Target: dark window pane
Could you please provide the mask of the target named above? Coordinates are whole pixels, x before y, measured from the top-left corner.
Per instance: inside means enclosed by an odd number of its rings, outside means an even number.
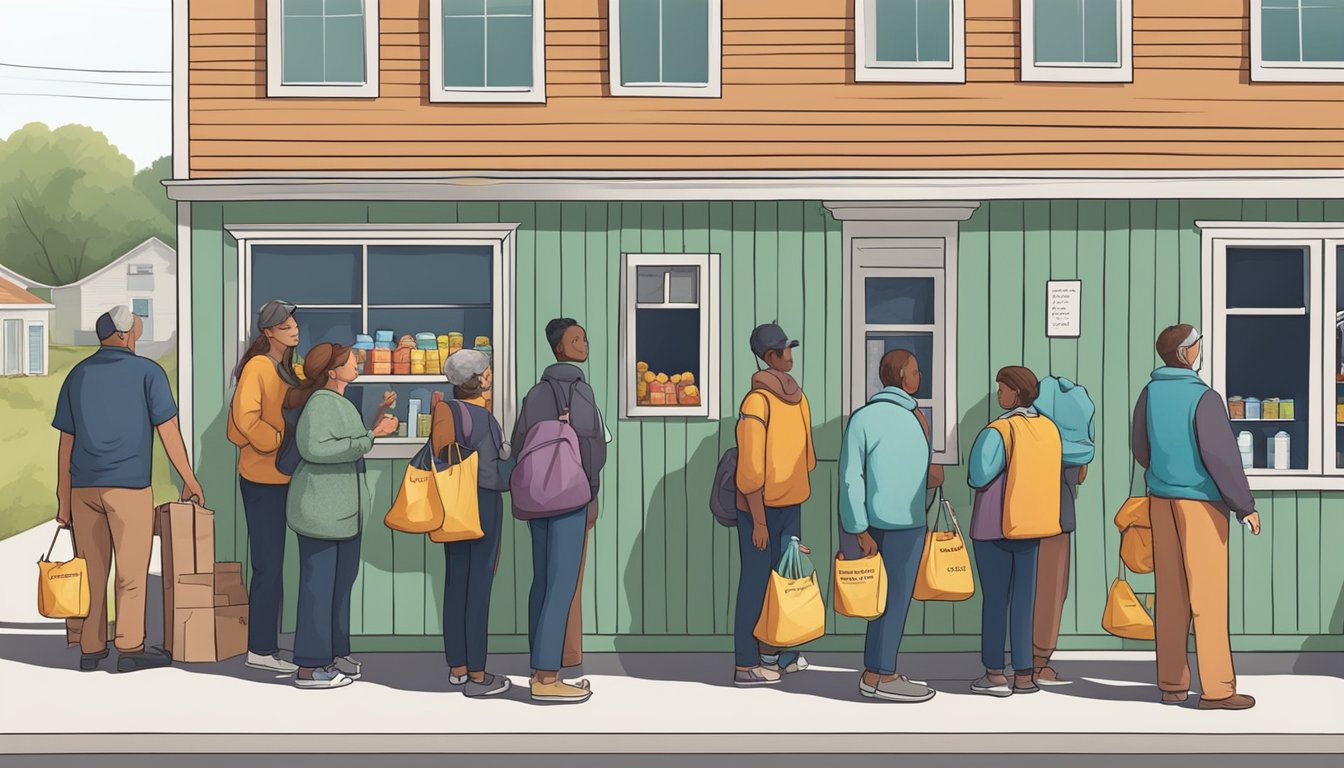
[[[453,332],[463,332],[464,346],[473,347],[476,336],[487,336],[494,342],[493,313],[490,308],[476,309],[384,309],[370,308],[368,315],[368,333],[372,335],[375,330],[384,329],[393,331],[396,340],[403,336],[424,332],[434,333],[436,337]]]
[[[359,304],[361,300],[361,247],[349,245],[258,245],[252,247],[251,276],[251,294],[254,306],[248,309],[253,315],[267,301],[277,297],[301,305],[324,304]]]
[[[904,349],[914,354],[921,373],[921,385],[915,396],[920,399],[930,399],[932,395],[932,383],[934,372],[933,345],[933,333],[886,334],[868,333],[866,339],[866,363],[867,397],[870,398],[883,388],[880,378],[880,363],[883,356],[891,350]]]
[[[865,315],[867,324],[888,325],[918,325],[934,323],[935,281],[930,277],[908,278],[882,278],[870,277],[865,280]]]
[[[1034,33],[1034,59],[1037,64],[1062,63],[1078,63],[1084,60],[1083,42],[1084,38],[1083,29],[1084,25],[1082,0],[1023,0],[1035,2]]]
[[[1271,7],[1271,0],[1266,0],[1262,6],[1261,30],[1262,57],[1265,61],[1280,62],[1297,62],[1302,61],[1300,16],[1295,2],[1289,7]],[[1276,6],[1282,6],[1282,3],[1275,3]]]
[[[708,82],[708,0],[662,0],[662,82],[669,83],[703,84]]]
[[[875,0],[875,16],[876,60],[883,62],[914,62],[919,60],[918,41],[919,27],[917,23],[918,0]]]
[[[1310,318],[1305,316],[1275,317],[1233,316],[1227,318],[1226,375],[1228,396],[1293,399],[1295,422],[1233,422],[1234,432],[1248,431],[1252,433],[1255,447],[1255,467],[1268,467],[1268,443],[1278,431],[1288,432],[1290,440],[1291,469],[1307,469],[1307,426],[1313,415],[1309,411]]]
[[[445,397],[452,398],[451,388],[446,385],[428,385],[420,383],[375,383],[357,379],[346,391],[346,397],[360,410],[363,423],[371,428],[385,392],[394,391],[397,395],[396,405],[389,411],[390,415],[396,416],[407,429],[407,437],[428,438],[428,430],[419,434],[420,419],[416,419],[415,432],[411,431],[412,426],[409,422],[411,400],[420,400],[419,413],[430,414],[433,392],[442,392]]]
[[[489,305],[492,300],[492,272],[493,250],[487,246],[370,246],[368,250],[369,291],[368,298],[370,305],[445,304],[462,304]]]
[[[951,62],[950,40],[951,32],[951,13],[949,0],[918,0],[918,62]]]
[[[1303,62],[1337,62],[1344,61],[1344,0],[1313,0],[1303,5],[1301,30]]]
[[[1118,10],[1118,0],[1084,0],[1084,53],[1086,62],[1096,64],[1119,63],[1118,47],[1119,43]]]
[[[1305,248],[1237,248],[1227,248],[1227,308],[1303,308],[1307,304],[1305,280],[1308,253]]]
[[[485,43],[484,18],[462,18],[446,16],[443,20],[443,54],[442,65],[445,88],[477,88],[485,86]]]
[[[646,362],[651,372],[671,375],[689,372],[695,376],[697,382],[701,382],[700,357],[700,311],[696,309],[636,309],[636,338],[635,351],[637,362]]]
[[[620,70],[622,84],[659,82],[661,69],[660,62],[660,33],[659,0],[612,0],[620,3]]]
[[[358,309],[348,310],[334,310],[308,309],[301,307],[294,315],[300,326],[300,339],[298,350],[302,356],[315,345],[321,343],[334,343],[348,346],[353,343],[357,334],[361,333],[361,313]],[[255,314],[249,319],[249,326],[255,323]]]
[[[488,20],[487,60],[487,86],[494,88],[508,88],[531,87],[533,83],[533,21],[530,17],[493,17]]]
[[[666,270],[658,267],[638,267],[636,278],[636,294],[638,303],[662,304],[665,300],[664,290]]]

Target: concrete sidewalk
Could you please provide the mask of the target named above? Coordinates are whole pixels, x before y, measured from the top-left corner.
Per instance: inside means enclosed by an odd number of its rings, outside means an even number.
[[[589,654],[586,672],[595,693],[590,702],[577,707],[536,706],[526,699],[526,657],[492,656],[491,668],[511,676],[516,688],[495,701],[471,701],[451,691],[443,658],[436,654],[365,654],[365,679],[337,691],[300,691],[286,680],[246,669],[239,660],[210,665],[188,665],[127,675],[77,672],[78,650],[65,648],[61,626],[33,613],[35,561],[50,541],[51,528],[42,527],[0,544],[0,580],[17,587],[0,593],[0,759],[7,766],[21,754],[28,765],[56,765],[42,755],[118,754],[134,765],[169,765],[154,756],[191,754],[186,764],[255,762],[256,755],[276,756],[270,763],[303,764],[302,755],[346,755],[322,760],[325,767],[362,754],[368,763],[414,765],[427,755],[472,756],[472,764],[538,764],[629,765],[636,753],[642,768],[660,765],[656,756],[693,756],[694,764],[752,764],[745,756],[770,756],[769,765],[865,765],[872,755],[925,755],[933,765],[959,754],[956,765],[1013,765],[1004,756],[1017,756],[1031,765],[1078,764],[1078,756],[1154,764],[1198,765],[1202,756],[1221,755],[1218,765],[1341,765],[1338,755],[1344,753],[1344,719],[1337,714],[1344,695],[1344,659],[1338,655],[1246,654],[1237,658],[1241,690],[1256,696],[1261,705],[1247,713],[1209,712],[1158,705],[1150,653],[1061,653],[1057,668],[1075,684],[1003,701],[969,694],[968,682],[981,671],[973,654],[906,654],[901,671],[929,682],[940,694],[927,704],[908,706],[871,702],[856,695],[858,656],[818,654],[811,669],[772,689],[738,690],[731,686],[732,657],[716,654]]]

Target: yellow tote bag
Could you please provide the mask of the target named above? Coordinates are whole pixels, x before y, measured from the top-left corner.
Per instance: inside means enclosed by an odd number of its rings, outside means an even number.
[[[58,619],[87,617],[90,606],[90,589],[86,560],[74,555],[71,560],[60,563],[52,562],[50,558],[61,529],[58,529],[47,554],[39,559],[38,610],[43,617]],[[70,538],[73,546],[73,531]]]
[[[1118,575],[1111,586],[1102,619],[1102,626],[1105,631],[1115,636],[1127,639],[1151,641],[1155,639],[1155,625],[1151,617],[1126,580],[1124,572],[1125,565],[1122,559]]]
[[[408,464],[394,504],[385,516],[384,523],[390,529],[401,532],[422,534],[437,530],[443,525],[445,512],[435,486],[435,477],[431,444],[427,440],[425,445]]]
[[[963,601],[974,595],[974,579],[966,544],[950,502],[944,499],[931,529],[926,532],[925,544],[918,569],[913,595],[915,599],[923,601]],[[940,518],[945,511],[950,519],[952,531],[938,531]]]
[[[855,560],[844,560],[837,556],[834,566],[833,588],[834,592],[834,606],[837,613],[844,616],[869,620],[879,618],[884,612],[887,600],[888,584],[886,570],[881,553]]]
[[[760,617],[754,631],[755,638],[766,644],[778,648],[791,648],[821,637],[825,632],[825,607],[815,570],[804,576],[798,538],[793,537],[776,570],[772,571]]]
[[[1114,522],[1121,534],[1121,543],[1120,556],[1124,564],[1130,571],[1140,574],[1152,573],[1154,569],[1154,559],[1149,497],[1145,496],[1128,498],[1114,517]]]
[[[444,469],[434,468],[433,481],[440,508],[443,513],[441,524],[429,533],[429,540],[440,543],[476,540],[484,536],[480,521],[478,489],[478,454],[474,452],[463,459],[460,444],[454,443],[451,448],[456,452],[456,462]]]

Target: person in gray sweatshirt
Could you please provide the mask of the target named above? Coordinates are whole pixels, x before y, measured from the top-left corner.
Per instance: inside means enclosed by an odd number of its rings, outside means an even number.
[[[544,333],[557,361],[544,371],[540,381],[525,397],[513,430],[512,449],[521,456],[527,434],[539,422],[558,419],[562,411],[568,408],[570,424],[578,438],[581,464],[592,491],[588,505],[562,515],[528,521],[532,539],[534,577],[529,600],[529,636],[534,674],[531,684],[532,698],[537,701],[580,704],[592,695],[585,679],[571,684],[560,679],[568,627],[580,583],[587,533],[596,522],[600,472],[606,463],[606,431],[592,390],[578,365],[588,360],[588,342],[584,328],[571,318],[559,318],[548,322]]]

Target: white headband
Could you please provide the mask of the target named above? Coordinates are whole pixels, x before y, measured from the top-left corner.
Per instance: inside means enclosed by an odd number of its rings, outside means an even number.
[[[1201,338],[1198,329],[1192,328],[1191,332],[1180,346],[1179,349],[1185,349],[1191,346]]]

